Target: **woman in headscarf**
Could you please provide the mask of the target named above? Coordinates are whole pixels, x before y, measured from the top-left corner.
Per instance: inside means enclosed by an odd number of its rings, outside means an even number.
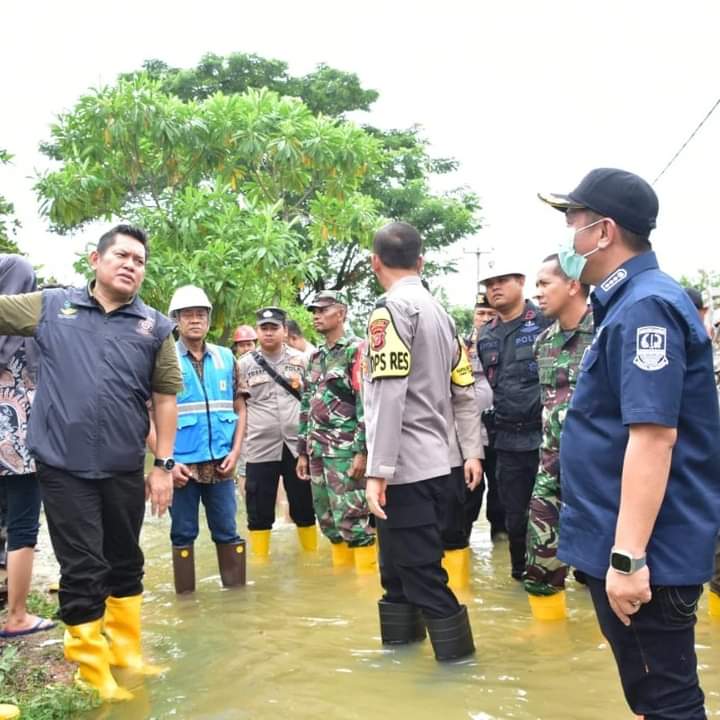
[[[26,446],[26,435],[29,415],[35,387],[38,355],[34,339],[17,336],[0,336],[0,481],[5,484],[7,492],[7,555],[8,613],[5,626],[0,633],[0,638],[17,637],[49,629],[55,626],[53,622],[28,613],[27,600],[31,581],[34,551],[38,535],[41,498],[33,460]],[[36,278],[32,267],[26,259],[16,255],[0,255],[0,294],[7,295],[36,291]]]

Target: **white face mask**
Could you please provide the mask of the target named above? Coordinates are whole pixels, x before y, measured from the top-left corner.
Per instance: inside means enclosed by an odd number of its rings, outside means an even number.
[[[568,234],[565,240],[561,245],[558,254],[559,263],[564,273],[571,279],[580,281],[582,272],[587,262],[587,258],[600,250],[599,246],[584,254],[578,254],[575,249],[575,238],[577,234],[605,220],[604,218],[577,229],[568,228]]]

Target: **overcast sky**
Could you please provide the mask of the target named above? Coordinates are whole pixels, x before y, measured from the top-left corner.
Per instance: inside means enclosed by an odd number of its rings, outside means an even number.
[[[652,181],[719,97],[720,3],[686,0],[682,3],[646,0],[602,2],[520,0],[419,2],[302,2],[282,0],[267,3],[130,0],[120,3],[8,0],[3,3],[0,54],[3,71],[0,145],[15,155],[14,167],[0,170],[0,192],[15,202],[22,225],[20,246],[63,280],[71,279],[73,254],[99,233],[67,239],[48,234],[31,187],[33,173],[46,165],[37,149],[56,113],[69,109],[87,88],[114,82],[119,73],[137,69],[146,58],[160,58],[174,66],[193,67],[204,53],[252,52],[288,61],[292,73],[306,73],[322,62],[358,74],[364,86],[378,90],[381,96],[367,120],[384,128],[421,124],[435,154],[455,157],[462,163],[451,184],[470,186],[481,198],[485,229],[448,252],[462,260],[462,273],[445,283],[453,303],[473,302],[476,260],[462,249],[510,247],[520,270],[533,275],[541,257],[554,250],[563,233],[563,217],[537,200],[537,190],[569,192],[592,167],[613,166],[631,170]],[[720,270],[717,211],[720,107],[656,186],[661,209],[653,241],[663,267],[673,275],[694,274],[699,268]]]

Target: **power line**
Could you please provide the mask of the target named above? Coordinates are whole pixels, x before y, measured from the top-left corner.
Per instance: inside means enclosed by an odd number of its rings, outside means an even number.
[[[655,179],[652,184],[655,185],[675,161],[678,157],[692,140],[704,124],[720,104],[720,98],[718,98],[712,107],[686,140]]]

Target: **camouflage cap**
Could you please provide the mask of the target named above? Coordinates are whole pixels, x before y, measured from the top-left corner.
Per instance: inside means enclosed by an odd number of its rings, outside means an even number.
[[[345,305],[346,304],[341,292],[334,290],[324,290],[315,294],[311,302],[306,305],[308,310],[312,310],[316,308],[322,308],[337,304]]]

